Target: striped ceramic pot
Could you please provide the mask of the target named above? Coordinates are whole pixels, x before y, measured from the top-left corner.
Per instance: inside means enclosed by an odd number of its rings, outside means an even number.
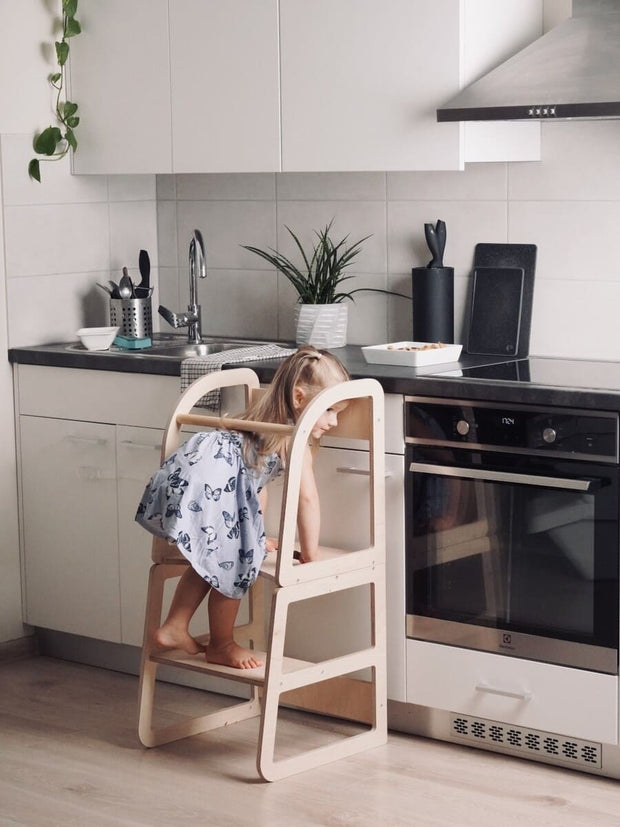
[[[301,304],[296,306],[296,343],[300,345],[309,344],[319,348],[336,348],[346,346],[347,339],[348,305],[343,302],[331,304]]]

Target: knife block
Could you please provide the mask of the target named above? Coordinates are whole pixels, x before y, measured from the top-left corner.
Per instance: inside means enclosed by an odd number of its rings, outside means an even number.
[[[412,272],[413,334],[413,341],[453,343],[454,337],[454,267],[413,267]]]

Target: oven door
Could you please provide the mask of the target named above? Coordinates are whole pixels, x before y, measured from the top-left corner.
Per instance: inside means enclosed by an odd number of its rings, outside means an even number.
[[[542,459],[510,454],[409,445],[407,450],[406,513],[407,533],[406,570],[407,636],[411,637],[615,674],[618,670],[618,468],[590,463]]]

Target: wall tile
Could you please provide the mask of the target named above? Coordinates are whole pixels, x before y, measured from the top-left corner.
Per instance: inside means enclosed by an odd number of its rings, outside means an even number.
[[[138,268],[139,250],[146,249],[154,267],[158,264],[156,208],[156,201],[113,202],[109,206],[110,236],[110,268],[112,273],[116,272],[119,278],[123,266],[127,266],[132,279],[139,281],[140,277]],[[114,280],[118,279],[113,275]]]
[[[208,269],[215,268],[246,269],[256,268],[256,256],[242,249],[241,245],[245,244],[264,247],[270,246],[275,247],[275,202],[269,201],[179,201],[177,206],[178,218],[178,239],[177,260],[181,272],[187,268],[188,247],[195,227],[202,232],[205,244]]]
[[[554,278],[599,281],[620,281],[620,202],[597,201],[516,201],[511,202],[509,216],[509,242],[514,243],[532,243],[538,245],[536,279]]]
[[[384,200],[386,193],[386,177],[384,172],[339,173],[329,172],[318,172],[316,173],[282,173],[276,175],[277,197],[279,201],[290,200],[316,200],[320,201],[337,200],[353,201],[358,200]]]
[[[106,176],[74,176],[70,174],[70,161],[69,157],[54,162],[41,162],[41,183],[29,179],[27,172],[28,163],[34,155],[32,147],[32,135],[20,134],[6,134],[1,136],[2,173],[4,185],[4,204],[9,205],[26,205],[63,204],[108,201],[108,182]]]
[[[108,177],[108,189],[110,201],[147,201],[156,199],[156,175],[112,175]]]
[[[547,278],[535,284],[530,352],[534,354],[560,357],[588,359],[620,360],[620,326],[618,322],[618,309],[620,305],[620,282],[585,281],[565,281]]]
[[[275,181],[273,173],[249,174],[177,174],[176,179],[177,199],[182,200],[273,200],[275,196]]]
[[[390,273],[409,273],[412,267],[426,265],[431,257],[424,235],[424,222],[436,223],[438,219],[445,220],[447,229],[447,239],[444,257],[444,264],[455,268],[455,275],[465,275],[471,271],[475,245],[479,242],[494,243],[507,241],[507,207],[504,201],[470,201],[465,204],[457,201],[434,202],[392,201],[388,203],[388,248],[389,252],[388,269]]]
[[[387,197],[389,201],[398,200],[422,200],[426,201],[457,200],[497,200],[506,198],[507,188],[507,165],[503,163],[489,163],[485,164],[467,164],[464,171],[408,172],[387,172]]]
[[[5,242],[7,275],[9,279],[25,276],[44,274],[59,274],[105,270],[109,269],[109,233],[107,204],[63,204],[51,206],[10,206],[5,208]]]
[[[156,176],[156,194],[157,200],[172,200],[176,199],[176,180],[174,175],[165,175],[161,174]]]
[[[246,338],[277,339],[277,279],[274,272],[227,269],[211,269],[208,278],[208,289],[202,291],[201,299],[203,323],[202,327],[204,335],[219,335],[238,336]]]
[[[510,200],[599,200],[620,200],[620,122],[616,120],[569,121],[543,124],[542,145],[542,162],[509,164],[509,196]]]
[[[360,253],[354,260],[355,271],[359,273],[370,273],[385,272],[387,257],[385,227],[385,201],[278,201],[278,250],[288,257],[294,257],[296,253],[296,246],[286,229],[287,225],[296,234],[305,249],[311,249],[316,240],[315,232],[321,230],[333,219],[332,239],[338,241],[349,234],[348,246],[367,235],[372,236],[363,243]]]
[[[60,275],[24,277],[17,279],[10,279],[7,284],[8,305],[12,309],[9,315],[9,346],[14,347],[77,340],[76,331],[83,326],[107,326],[109,322],[109,303],[107,297],[95,284],[99,281],[105,281],[109,275],[107,271]]]
[[[178,246],[177,233],[177,205],[176,201],[163,200],[158,200],[157,205],[157,233],[158,261],[160,266],[169,267],[177,267],[177,250]]]

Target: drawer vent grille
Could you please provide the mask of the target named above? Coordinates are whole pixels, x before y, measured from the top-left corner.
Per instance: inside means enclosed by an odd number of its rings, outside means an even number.
[[[456,739],[514,753],[565,765],[586,766],[590,768],[601,768],[601,744],[584,740],[562,736],[542,731],[524,728],[499,722],[462,715],[452,714],[451,723],[451,732]]]

